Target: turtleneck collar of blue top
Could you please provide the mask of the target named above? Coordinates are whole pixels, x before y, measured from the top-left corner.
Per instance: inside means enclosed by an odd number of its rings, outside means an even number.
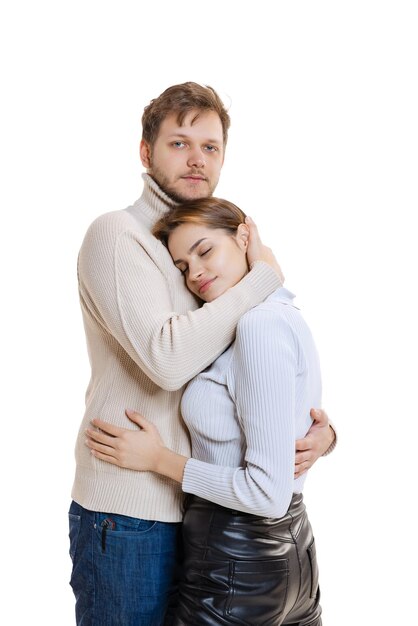
[[[280,287],[267,298],[264,302],[272,302],[270,301],[280,302],[286,305],[290,305],[297,309],[300,309],[294,304],[295,294],[290,291],[284,287]]]

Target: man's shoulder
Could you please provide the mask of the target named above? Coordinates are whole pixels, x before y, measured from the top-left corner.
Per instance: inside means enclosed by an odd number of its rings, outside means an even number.
[[[131,211],[134,205],[125,209],[108,212],[101,215],[94,220],[88,228],[82,244],[82,248],[94,242],[103,243],[114,243],[125,233],[130,233],[134,232],[137,236],[149,234],[150,230],[146,224],[143,224],[137,211]]]
[[[112,230],[119,231],[135,227],[138,223],[138,219],[137,221],[130,210],[131,206],[127,208],[104,213],[93,220],[88,229],[87,232],[95,232],[103,230]]]

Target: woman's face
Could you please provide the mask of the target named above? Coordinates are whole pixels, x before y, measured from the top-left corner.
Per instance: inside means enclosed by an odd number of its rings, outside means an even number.
[[[238,283],[248,271],[246,252],[248,237],[248,227],[242,223],[238,228],[237,233],[232,235],[224,229],[214,229],[204,225],[188,223],[178,226],[170,235],[168,241],[168,248],[175,264],[185,275],[187,287],[202,300],[210,302]]]

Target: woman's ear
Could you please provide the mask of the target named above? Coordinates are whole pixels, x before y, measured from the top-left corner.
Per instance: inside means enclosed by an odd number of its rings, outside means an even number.
[[[247,225],[243,223],[238,226],[236,238],[238,243],[243,250],[246,250],[248,246],[249,238],[249,229]]]
[[[140,158],[143,166],[148,169],[151,167],[151,148],[149,143],[143,139],[142,140],[141,138],[139,154],[140,152]]]

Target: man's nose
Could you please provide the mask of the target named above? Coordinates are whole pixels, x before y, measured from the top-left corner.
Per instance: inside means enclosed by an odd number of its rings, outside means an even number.
[[[204,155],[201,150],[200,148],[195,148],[190,152],[187,163],[189,167],[204,168],[205,164],[205,160]]]

